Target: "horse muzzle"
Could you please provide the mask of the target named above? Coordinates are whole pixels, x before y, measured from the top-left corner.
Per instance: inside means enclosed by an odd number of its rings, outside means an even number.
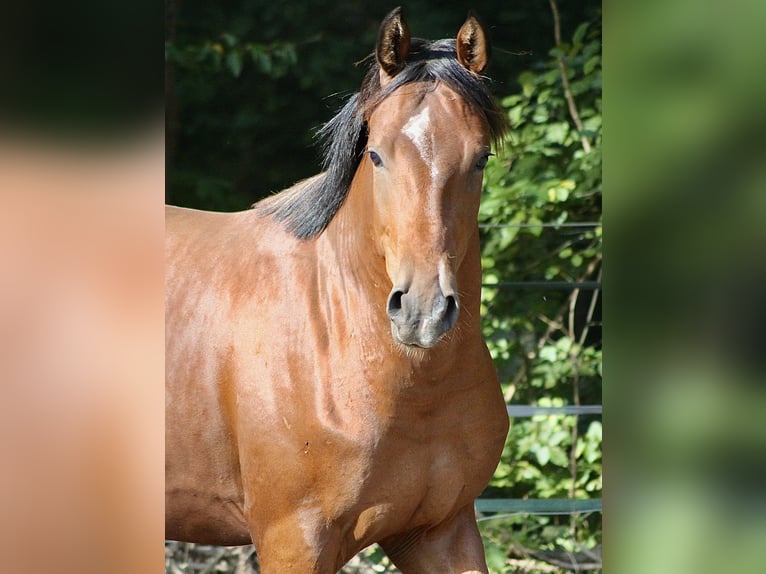
[[[391,323],[391,330],[394,340],[404,345],[420,347],[427,349],[434,347],[456,323],[459,313],[459,301],[456,293],[444,294],[438,284],[430,295],[420,294],[406,287],[395,287],[389,295],[387,305],[387,313]]]

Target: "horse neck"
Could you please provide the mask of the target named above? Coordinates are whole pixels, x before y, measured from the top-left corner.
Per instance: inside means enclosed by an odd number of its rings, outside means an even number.
[[[368,291],[370,296],[376,300],[387,297],[391,286],[386,272],[385,261],[375,241],[373,227],[372,210],[370,206],[372,175],[367,162],[362,162],[353,180],[345,201],[320,238],[324,243],[326,260],[338,265],[344,272],[345,276],[359,287]]]

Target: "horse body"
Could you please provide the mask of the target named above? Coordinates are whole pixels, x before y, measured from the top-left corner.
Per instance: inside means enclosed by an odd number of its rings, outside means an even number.
[[[344,225],[340,217],[315,243],[296,240],[273,222],[255,217],[253,212],[214,214],[168,207],[168,326],[168,350],[168,370],[180,374],[167,393],[168,537],[207,543],[240,544],[250,543],[249,524],[280,524],[278,536],[305,538],[314,551],[331,536],[326,520],[347,537],[340,561],[371,543],[402,531],[436,525],[473,502],[492,474],[508,421],[490,357],[469,319],[478,315],[478,284],[464,290],[461,338],[430,353],[400,349],[390,341],[388,319],[372,310],[384,308],[388,286],[374,290],[355,273],[364,265],[351,265],[339,249],[345,242],[332,233]],[[465,275],[476,277],[478,235],[471,256],[464,260]],[[292,517],[279,517],[280,511],[297,505],[299,511]],[[264,234],[281,236],[265,245],[258,238]],[[295,315],[295,308],[311,310],[306,316]],[[260,493],[260,499],[250,499],[245,493]],[[291,306],[275,304],[279,300],[291,301]],[[190,500],[198,511],[189,514]]]
[[[486,121],[448,86],[415,82],[397,89],[403,97],[382,99],[365,118],[369,126],[368,152],[355,168],[344,200],[318,233],[307,239],[289,230],[280,215],[334,174],[323,173],[243,213],[217,214],[170,207],[167,212],[166,537],[220,545],[256,543],[263,572],[334,572],[363,547],[377,541],[404,572],[486,572],[472,504],[492,475],[504,443],[508,420],[495,369],[480,333],[479,314],[481,280],[476,189],[482,178],[473,165],[488,143]],[[437,143],[448,130],[468,134],[449,147]],[[400,17],[387,25],[401,32]]]

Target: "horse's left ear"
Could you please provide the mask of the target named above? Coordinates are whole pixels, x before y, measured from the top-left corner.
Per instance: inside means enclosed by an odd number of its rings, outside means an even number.
[[[488,35],[486,30],[473,10],[469,12],[466,20],[458,32],[456,39],[457,60],[466,68],[474,73],[478,74],[485,70],[489,62],[491,52],[491,48]]]

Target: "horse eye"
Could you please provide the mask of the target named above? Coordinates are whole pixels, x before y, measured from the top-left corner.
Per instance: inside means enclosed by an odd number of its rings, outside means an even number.
[[[481,156],[477,162],[476,162],[475,166],[477,170],[483,170],[487,164],[489,157],[495,154],[489,153],[488,154]]]
[[[375,167],[379,167],[383,164],[382,160],[378,154],[374,151],[370,150],[369,153],[370,158]]]

